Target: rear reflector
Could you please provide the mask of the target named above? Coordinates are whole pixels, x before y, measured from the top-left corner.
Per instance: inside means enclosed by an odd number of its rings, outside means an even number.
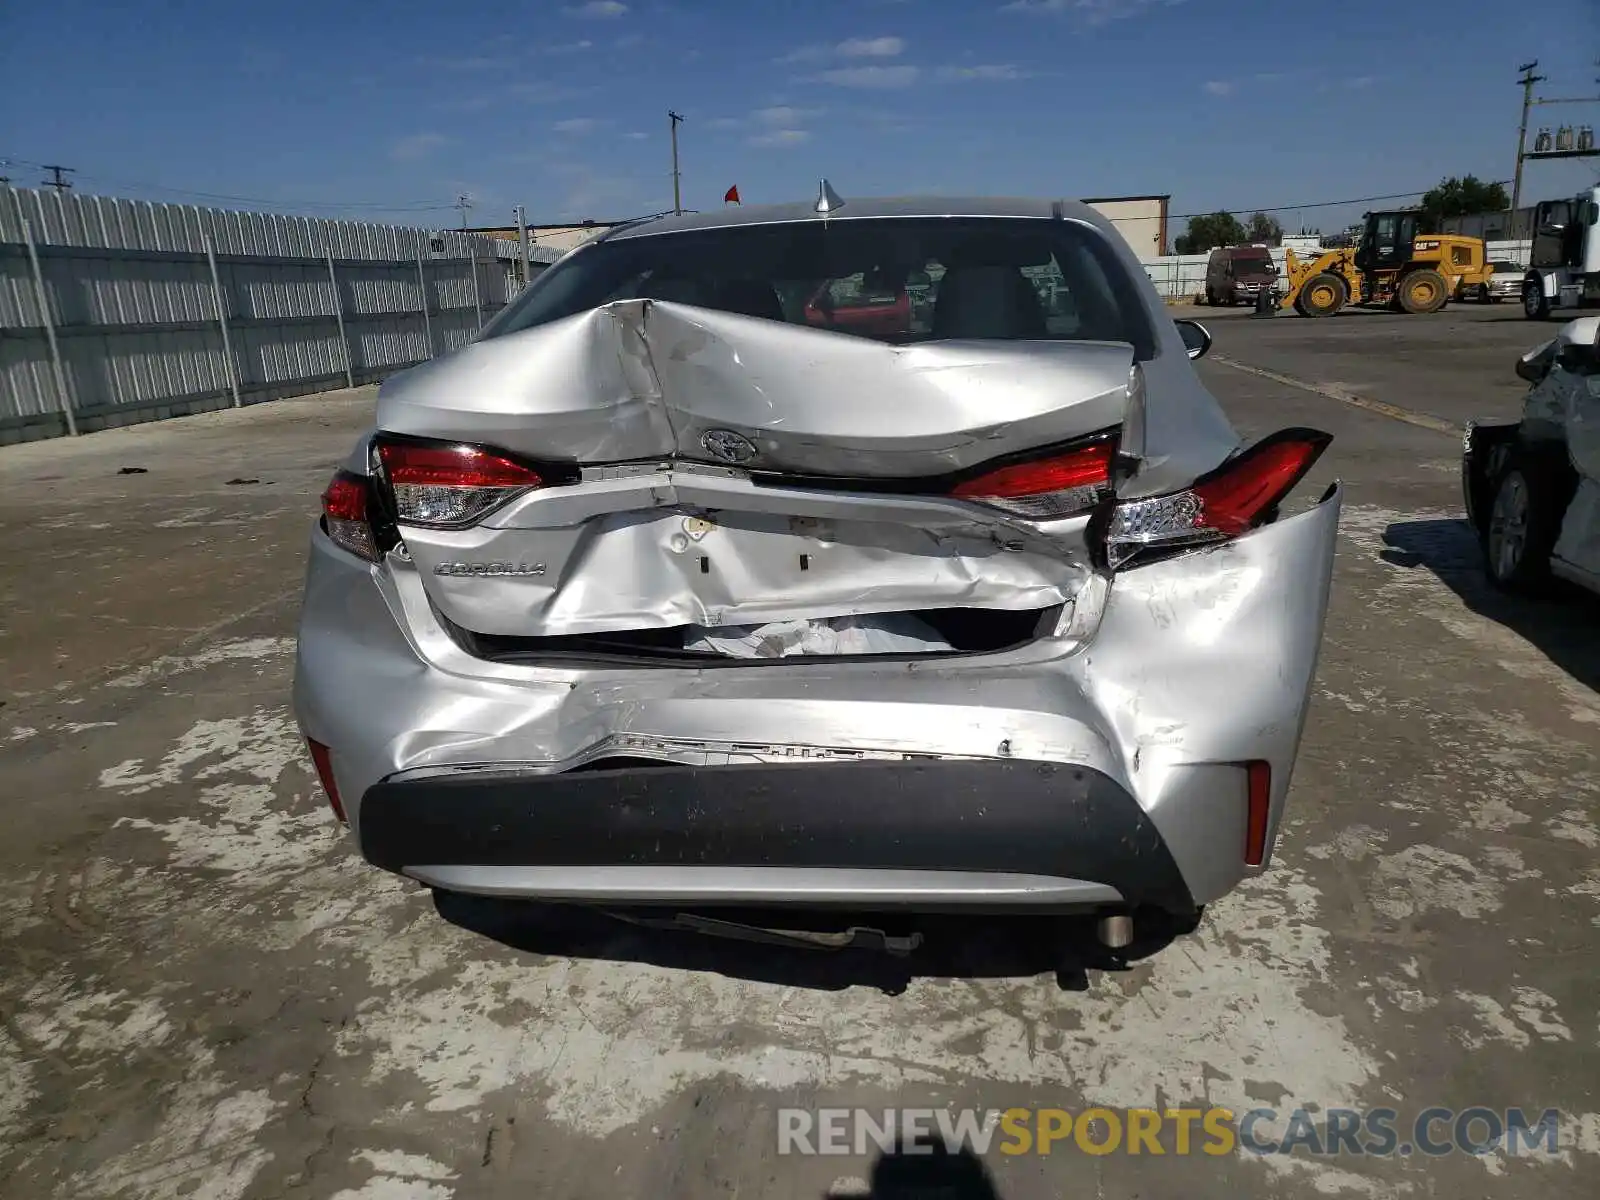
[[[1032,519],[1054,519],[1090,510],[1109,486],[1114,444],[1109,438],[1060,455],[1001,467],[957,485],[950,494],[956,498],[972,500]]]
[[[1271,436],[1229,460],[1183,492],[1118,504],[1112,513],[1105,537],[1108,564],[1115,568],[1138,556],[1226,540],[1248,531],[1265,518],[1310,469],[1332,439],[1331,435],[1308,429],[1290,429]]]
[[[1260,760],[1247,763],[1247,818],[1244,860],[1246,865],[1254,867],[1264,864],[1270,805],[1271,772],[1270,763]]]
[[[333,774],[331,763],[331,754],[328,746],[307,737],[307,743],[318,778],[336,817],[341,823],[349,825]]]
[[[344,470],[338,470],[321,497],[324,527],[330,539],[347,551],[373,562],[379,557],[368,513],[369,486],[366,478]]]
[[[539,473],[492,451],[469,445],[431,445],[384,441],[378,444],[378,453],[395,502],[396,517],[401,523],[441,528],[468,526],[515,496],[542,485]]]

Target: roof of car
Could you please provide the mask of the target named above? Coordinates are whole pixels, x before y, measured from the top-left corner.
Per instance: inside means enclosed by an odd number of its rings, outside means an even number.
[[[867,197],[845,197],[842,204],[825,216],[815,210],[816,199],[764,206],[732,206],[715,211],[645,218],[613,228],[605,235],[606,241],[687,231],[810,221],[897,217],[960,217],[1049,218],[1057,215],[1098,224],[1100,219],[1093,209],[1080,201],[1020,198],[974,198],[941,196]]]

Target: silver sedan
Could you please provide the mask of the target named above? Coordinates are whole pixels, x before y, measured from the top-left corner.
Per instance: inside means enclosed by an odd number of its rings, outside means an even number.
[[[792,905],[939,909],[984,906],[1097,912],[1113,945],[1141,909],[1185,918],[1266,866],[1281,822],[1323,628],[1340,500],[1336,486],[1294,517],[1279,509],[1330,439],[1296,427],[1245,445],[1193,370],[1211,337],[1193,322],[1174,322],[1116,229],[1074,201],[842,199],[824,182],[816,201],[644,220],[615,228],[550,268],[464,350],[391,379],[380,390],[375,423],[331,481],[311,541],[294,694],[299,719],[333,808],[370,862],[446,891],[624,906]]]

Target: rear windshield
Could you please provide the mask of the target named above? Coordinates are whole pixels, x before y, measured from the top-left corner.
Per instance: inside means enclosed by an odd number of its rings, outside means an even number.
[[[1140,359],[1154,356],[1154,337],[1134,282],[1096,230],[1060,219],[888,218],[746,226],[602,240],[577,251],[547,271],[484,330],[482,338],[502,336],[622,299],[653,298],[723,310],[898,344],[957,338],[1016,340],[1103,340],[1132,342]]]

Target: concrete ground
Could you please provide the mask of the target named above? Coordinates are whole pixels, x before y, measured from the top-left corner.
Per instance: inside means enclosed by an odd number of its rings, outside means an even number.
[[[1337,474],[1349,485],[1325,648],[1284,834],[1271,872],[1209,910],[1200,929],[1123,972],[1073,968],[1035,922],[946,929],[908,966],[873,957],[772,953],[735,943],[436,912],[426,892],[364,866],[338,834],[315,787],[286,707],[303,542],[320,487],[371,409],[370,391],[308,398],[0,451],[0,817],[0,1196],[365,1200],[525,1197],[925,1195],[1007,1197],[1590,1196],[1600,1163],[1600,761],[1600,607],[1581,595],[1524,603],[1487,592],[1460,511],[1456,425],[1471,415],[1514,415],[1521,389],[1510,368],[1539,332],[1508,309],[1453,307],[1429,319],[1354,313],[1320,322],[1197,310],[1217,336],[1202,373],[1246,431],[1319,426],[1337,437],[1303,494]],[[830,1106],[1174,1106],[1389,1107],[1408,1120],[1429,1105],[1560,1112],[1558,1156],[1308,1157],[1053,1154],[962,1162],[778,1155],[776,1109]]]

